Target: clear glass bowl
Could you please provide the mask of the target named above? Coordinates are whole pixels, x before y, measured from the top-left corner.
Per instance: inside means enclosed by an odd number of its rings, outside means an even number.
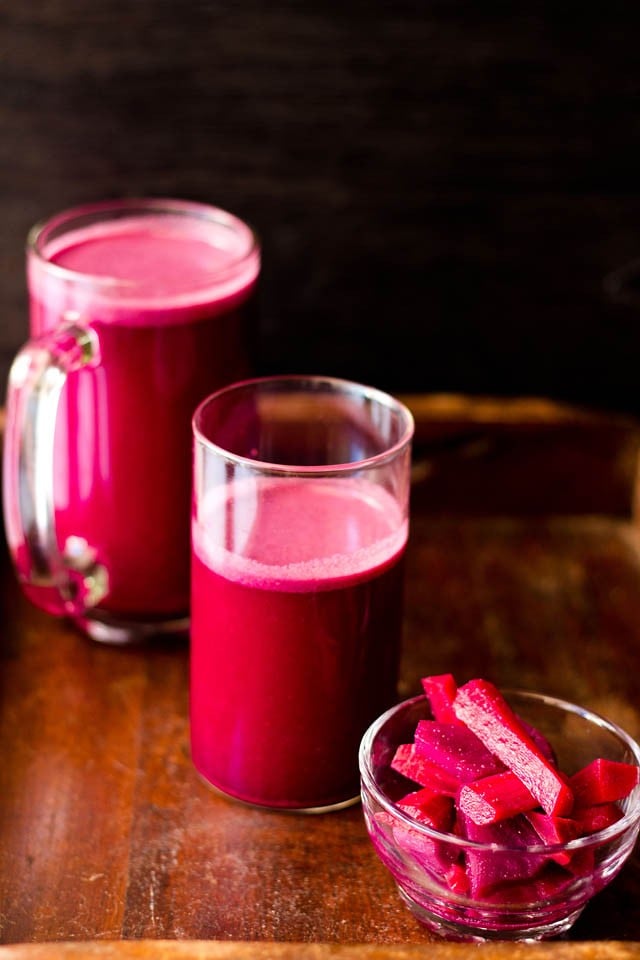
[[[550,846],[540,842],[525,848],[471,842],[453,834],[441,833],[423,825],[402,811],[394,802],[418,787],[391,769],[390,763],[398,744],[412,742],[418,720],[431,718],[428,699],[421,695],[391,708],[374,722],[362,738],[359,757],[363,808],[367,829],[379,857],[393,875],[401,896],[417,918],[434,932],[450,939],[473,941],[496,940],[539,940],[561,935],[573,925],[588,901],[615,877],[632,851],[640,828],[640,785],[622,803],[623,817],[607,828],[567,843]],[[576,705],[536,693],[509,690],[504,695],[518,715],[543,733],[554,748],[560,769],[569,776],[597,757],[625,762],[640,768],[640,747],[629,735],[610,721]],[[490,892],[478,900],[455,883],[456,871],[471,863],[497,880]]]

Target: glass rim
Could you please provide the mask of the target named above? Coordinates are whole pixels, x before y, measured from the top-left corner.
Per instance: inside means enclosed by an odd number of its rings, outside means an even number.
[[[192,417],[192,427],[194,440],[209,451],[236,465],[267,475],[299,477],[310,476],[318,477],[342,475],[380,466],[396,458],[411,442],[414,432],[414,418],[408,407],[398,399],[380,389],[342,378],[320,375],[286,374],[250,378],[230,384],[212,393],[199,404]],[[257,388],[271,384],[294,387],[313,384],[323,386],[337,394],[365,397],[397,413],[404,422],[401,438],[376,455],[358,460],[335,464],[301,465],[269,462],[233,453],[207,437],[202,427],[202,419],[206,410],[224,396],[250,388]]]
[[[138,284],[135,280],[127,280],[106,275],[88,273],[53,263],[45,252],[44,245],[56,229],[68,226],[69,232],[85,218],[104,216],[104,223],[117,218],[108,214],[163,213],[169,215],[188,217],[204,222],[208,221],[233,231],[246,234],[247,239],[246,250],[230,259],[222,270],[213,270],[208,282],[213,282],[233,273],[243,264],[260,255],[261,249],[260,239],[255,229],[243,219],[219,207],[204,202],[167,197],[124,197],[96,201],[69,207],[36,222],[28,232],[26,240],[26,254],[33,256],[42,269],[61,280],[78,284],[87,284],[105,290],[135,290]]]
[[[637,823],[640,818],[640,783],[632,790],[633,804],[618,821],[594,833],[561,843],[551,844],[542,843],[523,847],[515,847],[507,844],[489,843],[474,841],[432,828],[414,819],[387,797],[377,782],[370,763],[373,743],[383,727],[396,713],[422,702],[429,704],[426,695],[421,694],[412,698],[399,702],[380,715],[369,727],[362,738],[359,749],[359,767],[362,785],[372,796],[377,804],[402,824],[434,841],[447,843],[462,850],[469,849],[480,852],[531,854],[552,854],[566,851],[573,852],[610,841]],[[517,688],[503,690],[506,699],[520,697],[531,702],[552,706],[581,717],[613,734],[629,748],[634,757],[635,765],[640,769],[640,744],[618,724],[592,710],[553,696]]]

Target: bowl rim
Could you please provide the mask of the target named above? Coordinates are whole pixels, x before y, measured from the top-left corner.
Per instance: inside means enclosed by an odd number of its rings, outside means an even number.
[[[640,780],[630,795],[629,808],[618,821],[596,832],[563,843],[551,844],[543,843],[522,847],[505,844],[479,842],[436,830],[414,819],[389,799],[378,785],[371,766],[371,750],[377,736],[388,721],[398,713],[420,703],[429,704],[428,698],[424,693],[396,703],[377,718],[368,728],[362,738],[359,749],[359,764],[363,805],[366,810],[365,790],[371,794],[380,807],[401,824],[434,841],[445,842],[464,850],[500,852],[516,852],[520,854],[553,854],[566,851],[570,852],[604,844],[621,835],[629,829],[640,825]],[[520,697],[531,701],[561,709],[565,712],[575,714],[604,729],[624,742],[633,755],[635,765],[640,769],[640,744],[618,724],[593,710],[547,694],[516,688],[505,688],[500,690],[506,699]]]

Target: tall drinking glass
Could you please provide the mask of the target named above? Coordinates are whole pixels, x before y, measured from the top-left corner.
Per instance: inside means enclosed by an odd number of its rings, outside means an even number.
[[[192,759],[201,776],[221,792],[250,803],[275,808],[322,810],[342,807],[358,798],[358,744],[368,723],[395,700],[402,621],[403,556],[407,539],[412,418],[405,406],[378,390],[345,381],[318,377],[280,377],[247,381],[220,390],[199,405],[194,417],[194,488],[192,522],[191,729]]]
[[[95,639],[118,642],[186,628],[189,602],[189,519],[191,480],[191,418],[196,405],[215,388],[249,374],[245,325],[259,270],[259,246],[250,228],[232,215],[207,205],[182,201],[144,199],[99,203],[67,211],[34,228],[28,238],[27,255],[31,339],[15,359],[9,378],[4,466],[4,510],[8,541],[18,576],[31,600],[51,613],[71,615]]]

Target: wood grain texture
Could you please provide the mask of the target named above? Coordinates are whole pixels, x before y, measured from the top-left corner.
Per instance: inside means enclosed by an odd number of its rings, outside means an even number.
[[[369,843],[359,807],[314,818],[249,808],[217,796],[198,779],[190,763],[188,736],[188,650],[176,641],[117,650],[88,641],[67,625],[31,607],[18,591],[3,548],[0,566],[0,943],[67,942],[68,957],[86,941],[217,941],[221,956],[243,957],[241,943],[264,944],[255,957],[286,958],[286,944],[327,944],[318,958],[354,944],[369,944],[376,960],[386,947],[432,945],[433,938],[411,917]],[[540,689],[600,710],[640,737],[640,529],[631,511],[607,512],[609,493],[597,512],[557,512],[553,498],[546,514],[539,510],[540,471],[532,468],[536,449],[540,468],[570,475],[578,442],[556,444],[549,458],[544,440],[555,421],[550,407],[536,427],[531,406],[520,436],[513,415],[500,426],[496,405],[488,402],[467,419],[492,433],[506,428],[513,439],[500,458],[488,457],[481,468],[485,490],[492,493],[506,470],[538,504],[533,513],[503,500],[501,509],[470,509],[463,485],[458,508],[451,497],[445,509],[431,473],[416,482],[407,570],[406,630],[399,695],[416,694],[423,674],[452,670],[460,680],[485,674],[501,685]],[[619,877],[589,905],[560,951],[592,941],[598,946],[554,957],[629,956],[633,953],[598,953],[610,939],[640,942],[640,855],[637,850]],[[602,432],[602,420],[579,413],[577,436],[588,442],[580,463],[597,462],[604,447],[591,442]],[[434,415],[433,440],[440,442],[447,422],[458,430],[462,400]],[[420,442],[430,449],[428,417],[418,401]],[[596,471],[586,470],[579,483],[603,488]],[[449,477],[466,472],[466,464],[450,460]],[[557,420],[566,440],[569,420],[565,409]],[[634,434],[615,434],[625,452]],[[110,949],[145,950],[144,945]]]
[[[415,513],[450,512],[520,514],[603,514],[631,518],[638,513],[638,456],[640,444],[640,421],[628,415],[605,413],[535,397],[509,398],[432,394],[400,396],[415,416],[412,507]]]
[[[638,256],[640,134],[636,110],[640,83],[636,40],[640,17],[636,4],[591,7],[544,2],[525,9],[493,0],[484,3],[407,0],[377,3],[374,11],[361,1],[223,0],[135,0],[48,0],[44,3],[5,0],[0,10],[0,175],[2,292],[1,371],[27,331],[23,265],[24,238],[32,223],[71,204],[102,197],[169,194],[219,203],[254,222],[264,240],[265,260],[258,370],[332,373],[372,382],[388,389],[541,394],[637,411],[636,359],[640,337],[637,310],[613,311],[603,296],[603,279],[615,266]]]
[[[0,960],[424,960],[468,960],[482,956],[483,960],[635,960],[640,954],[640,944],[616,941],[575,944],[485,944],[481,947],[450,943],[432,943],[422,946],[354,944],[350,945],[291,943],[228,943],[205,941],[176,942],[147,940],[110,943],[93,942],[50,944],[24,944],[0,947]]]

